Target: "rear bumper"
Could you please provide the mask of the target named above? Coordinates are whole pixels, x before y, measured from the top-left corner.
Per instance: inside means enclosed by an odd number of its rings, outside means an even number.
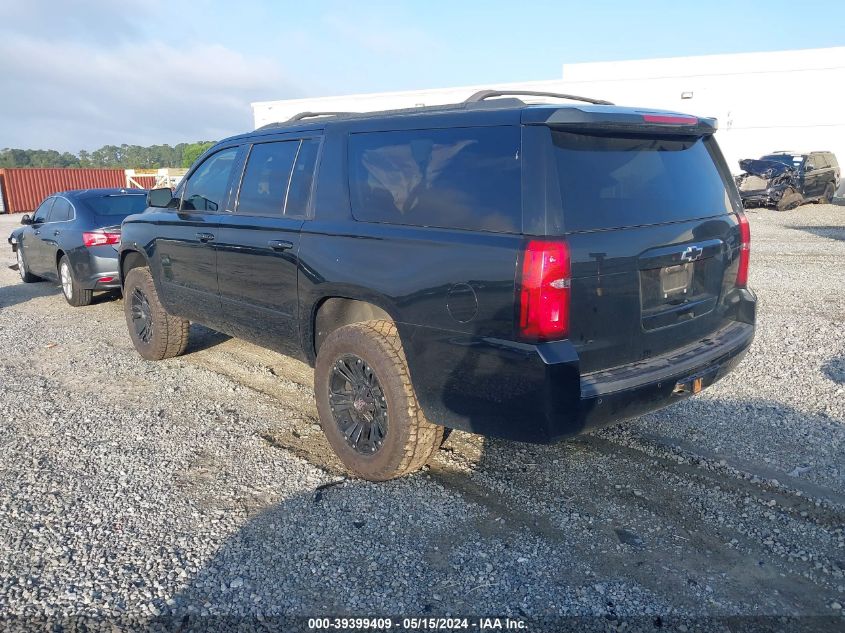
[[[418,399],[427,417],[446,426],[483,435],[535,443],[550,443],[676,403],[691,395],[695,388],[706,388],[725,376],[741,361],[753,341],[755,326],[756,298],[751,290],[734,290],[727,299],[729,313],[733,317],[722,328],[695,342],[647,360],[581,375],[577,351],[569,340],[532,345],[498,339],[456,336],[454,332],[443,333],[426,328],[405,329],[399,325]]]
[[[754,338],[754,325],[735,321],[707,338],[663,356],[643,362],[581,376],[581,421],[584,428],[594,428],[652,411],[672,404],[692,395],[694,382],[698,379],[700,388],[706,388],[725,376],[742,360]]]
[[[118,252],[110,245],[105,245],[86,248],[75,249],[69,253],[71,264],[80,287],[91,290],[108,290],[120,288],[120,282],[118,270]]]

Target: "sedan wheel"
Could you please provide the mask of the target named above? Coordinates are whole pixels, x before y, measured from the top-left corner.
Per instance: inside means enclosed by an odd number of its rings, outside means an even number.
[[[62,261],[60,268],[60,275],[62,288],[66,299],[71,300],[73,293],[73,282],[68,263],[66,261]]]
[[[74,277],[68,258],[65,254],[61,259],[59,265],[59,275],[63,293],[67,301],[70,305],[75,307],[86,306],[91,303],[93,296],[93,290],[80,288]]]
[[[18,271],[23,282],[30,283],[38,280],[39,278],[29,272],[26,264],[21,246],[18,245],[16,252]]]

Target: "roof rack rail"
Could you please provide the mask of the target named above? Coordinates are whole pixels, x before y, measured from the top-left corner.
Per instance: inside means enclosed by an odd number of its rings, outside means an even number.
[[[614,105],[613,103],[605,100],[560,93],[541,91],[499,90],[482,90],[475,93],[465,100],[465,103],[476,103],[494,97],[515,95],[520,96],[542,96],[566,99],[585,102],[600,105]]]
[[[305,119],[310,118],[325,116],[338,116],[343,115],[356,114],[351,112],[339,112],[321,111],[317,112],[305,111],[306,112],[301,112],[293,116],[286,121],[293,122]]]

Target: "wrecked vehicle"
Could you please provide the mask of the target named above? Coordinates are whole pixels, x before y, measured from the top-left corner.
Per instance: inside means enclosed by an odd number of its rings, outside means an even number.
[[[806,202],[830,203],[838,186],[840,173],[838,162],[832,152],[814,152],[807,154],[798,154],[787,152],[772,153],[759,159],[745,159],[738,162],[744,173],[736,177],[736,183],[745,207],[761,206],[774,207],[781,211],[792,209]]]

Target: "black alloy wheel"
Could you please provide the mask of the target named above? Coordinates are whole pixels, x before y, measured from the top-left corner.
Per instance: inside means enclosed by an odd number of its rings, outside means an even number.
[[[153,335],[153,324],[152,313],[148,299],[141,289],[136,287],[132,293],[130,300],[132,321],[137,336],[145,343],[149,343]]]
[[[388,431],[388,408],[384,392],[374,370],[361,358],[353,354],[345,354],[336,361],[332,369],[329,385],[329,402],[335,423],[349,446],[358,453],[365,455],[371,455],[377,452],[383,444]]]

